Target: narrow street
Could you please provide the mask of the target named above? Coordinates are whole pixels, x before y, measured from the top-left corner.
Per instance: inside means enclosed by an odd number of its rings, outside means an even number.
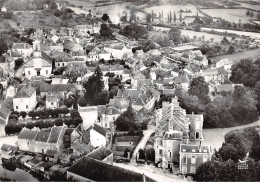
[[[144,149],[144,148],[146,144],[149,140],[149,139],[153,132],[154,134],[156,127],[155,125],[148,124],[147,126],[147,130],[144,130],[143,132],[144,136],[142,138],[139,142],[134,151],[130,162],[133,163],[137,162],[136,161],[136,158],[137,154],[140,149]]]

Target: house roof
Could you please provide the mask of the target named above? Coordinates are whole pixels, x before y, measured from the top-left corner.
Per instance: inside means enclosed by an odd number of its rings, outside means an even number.
[[[185,46],[180,46],[172,48],[170,48],[176,51],[180,51],[178,52],[184,51],[198,49],[198,47],[193,45],[183,45]]]
[[[129,103],[121,99],[110,99],[109,105],[110,103],[110,105],[115,107],[119,109],[127,109],[129,105]]]
[[[73,164],[68,170],[70,172],[80,176],[84,177],[93,181],[106,182],[141,182],[143,181],[143,177],[141,174],[121,168],[116,166],[110,165],[106,163],[100,161],[84,156]]]
[[[26,98],[31,97],[36,90],[32,87],[28,86],[24,86],[24,87],[20,89],[14,97],[15,98]]]
[[[58,101],[58,97],[55,95],[47,95],[46,98],[46,102],[57,102]]]
[[[57,153],[57,151],[48,149],[45,154],[49,156],[54,157]]]
[[[38,132],[37,131],[33,131],[26,129],[24,129],[19,133],[18,138],[19,139],[23,139],[34,140]]]
[[[36,137],[35,140],[36,141],[43,142],[47,142],[48,138],[49,138],[50,132],[46,131],[48,132],[44,131],[39,131],[41,132],[38,132]]]
[[[50,134],[50,136],[48,140],[48,143],[57,143],[58,140],[61,134],[62,134],[63,126],[58,126],[56,127],[52,127]]]
[[[20,49],[29,49],[32,47],[27,43],[14,43],[12,47],[13,50]]]
[[[93,124],[95,125],[91,128],[94,130],[99,133],[105,137],[106,137],[106,130],[102,127],[96,124]]]
[[[174,82],[177,84],[185,83],[189,83],[190,81],[187,75],[181,75],[179,76],[174,78]]]
[[[194,60],[201,61],[205,58],[205,56],[201,56],[197,55],[194,59]]]
[[[137,144],[140,138],[139,136],[123,136],[121,137],[116,137],[116,141],[119,142],[134,142],[134,144]]]
[[[186,53],[184,53],[180,56],[183,58],[189,58],[189,55]]]
[[[1,146],[1,150],[4,151],[9,152],[10,151],[14,152],[18,151],[18,147],[6,144],[4,144]]]
[[[90,153],[85,157],[87,157],[101,161],[106,158],[113,153],[112,152],[112,151],[107,148],[103,146],[100,147]]]
[[[107,106],[105,112],[104,110],[103,114],[110,115],[120,114],[120,111],[116,108],[115,107],[110,105],[111,106]]]
[[[61,92],[68,91],[74,89],[76,90],[77,88],[75,84],[44,84],[40,86],[40,92]]]
[[[211,147],[209,146],[192,145],[188,144],[181,144],[180,147],[180,152],[185,153],[211,153],[213,152]]]

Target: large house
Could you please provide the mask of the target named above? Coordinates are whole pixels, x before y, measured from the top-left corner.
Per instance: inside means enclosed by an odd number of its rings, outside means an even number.
[[[33,50],[32,46],[27,43],[14,43],[12,47],[12,52],[17,52],[21,54],[23,54],[21,55],[25,58],[30,57],[31,53],[32,55]]]
[[[36,51],[36,52],[33,53],[33,57],[25,64],[24,69],[25,77],[28,77],[26,78],[30,79],[33,77],[40,77],[38,76],[46,77],[50,77],[50,76],[52,72],[52,64],[51,62],[47,60],[43,57],[41,52]]]
[[[63,139],[67,126],[56,126],[58,127],[53,127],[50,129],[38,131],[34,130],[30,130],[25,128],[22,129],[18,136],[17,146],[19,147],[19,150],[31,152],[36,153],[46,153],[47,150],[61,151],[64,147],[63,143]]]
[[[14,97],[13,98],[13,107],[14,111],[18,111],[19,112],[24,111],[28,112],[33,110],[35,108],[36,104],[36,92],[35,88],[34,88],[29,85],[25,85],[27,86],[23,86],[20,90],[19,88],[18,91]]]
[[[201,70],[201,75],[204,76],[206,82],[210,82],[212,80],[221,84],[225,82],[227,79],[228,81],[228,72],[223,68],[225,67],[221,67],[219,68],[211,69]]]
[[[100,123],[103,128],[111,128],[111,126],[115,120],[119,117],[121,113],[120,112],[118,109],[112,106],[107,106],[103,112],[102,111],[101,116]]]
[[[154,145],[155,153],[155,162],[157,166],[166,169],[174,169],[174,167],[179,165],[179,167],[182,171],[182,164],[181,160],[183,156],[181,152],[181,146],[183,145],[199,147],[203,138],[202,132],[203,122],[203,115],[186,114],[186,110],[182,109],[179,105],[177,98],[173,98],[171,103],[167,102],[163,102],[162,109],[158,109],[156,112],[156,126],[155,141]],[[197,159],[197,163],[194,171],[196,171],[196,167],[197,167],[204,162]],[[212,151],[207,159],[209,160],[212,155]]]
[[[120,44],[116,43],[117,44],[113,44],[109,46],[104,47],[104,50],[108,52],[109,54],[110,52],[112,56],[117,59],[123,59],[124,54],[128,52],[129,51],[131,51],[131,49],[127,48],[124,44]]]

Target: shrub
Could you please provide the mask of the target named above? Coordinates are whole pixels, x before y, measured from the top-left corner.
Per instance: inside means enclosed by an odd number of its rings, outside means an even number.
[[[55,125],[58,126],[62,126],[63,124],[63,123],[62,119],[56,119],[54,122]]]
[[[25,111],[23,111],[20,113],[23,118],[25,118],[27,114]]]

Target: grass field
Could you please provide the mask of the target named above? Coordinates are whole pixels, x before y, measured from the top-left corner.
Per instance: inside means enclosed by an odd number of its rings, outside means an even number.
[[[239,23],[240,18],[241,19],[241,23],[249,23],[250,18],[251,19],[253,19],[256,17],[247,17],[246,14],[247,10],[245,9],[201,9],[201,11],[212,17],[215,17],[224,19],[231,22]]]
[[[212,59],[216,62],[222,59],[229,58],[235,62],[236,63],[240,61],[241,59],[248,58],[252,58],[254,62],[256,60],[260,57],[260,48],[257,49],[248,51],[237,53],[231,55],[227,55],[219,56],[211,58]]]

